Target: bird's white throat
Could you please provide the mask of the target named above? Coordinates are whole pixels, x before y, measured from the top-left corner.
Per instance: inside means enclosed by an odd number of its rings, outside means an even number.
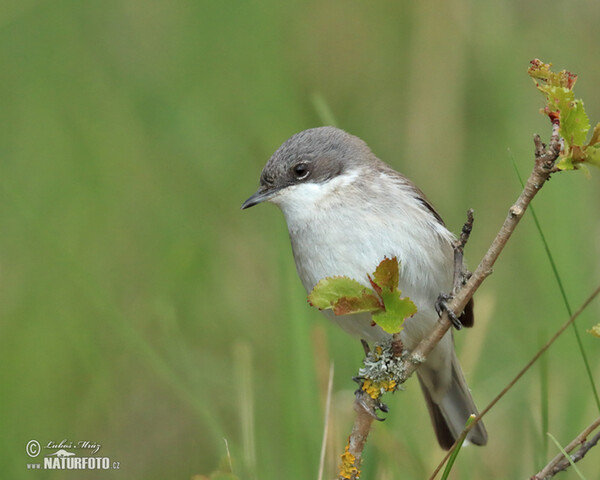
[[[360,173],[358,169],[355,169],[339,175],[330,179],[325,182],[308,182],[289,186],[276,193],[269,201],[270,202],[277,205],[282,211],[287,220],[288,227],[292,227],[296,224],[312,220],[318,213],[329,209],[332,205],[341,201],[341,197],[345,196],[343,191],[351,186],[359,177]]]

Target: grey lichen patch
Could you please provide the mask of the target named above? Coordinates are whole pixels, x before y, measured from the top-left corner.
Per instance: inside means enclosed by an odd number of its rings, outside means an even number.
[[[395,354],[392,339],[376,344],[364,359],[363,366],[358,373],[360,378],[367,379],[375,383],[383,383],[388,384],[392,381],[399,389],[401,384],[406,380],[406,370],[403,365],[406,359],[411,355],[405,348],[400,355]]]
[[[426,360],[426,359],[423,355],[417,354],[415,354],[410,356],[410,361],[414,364],[418,365],[423,364]]]

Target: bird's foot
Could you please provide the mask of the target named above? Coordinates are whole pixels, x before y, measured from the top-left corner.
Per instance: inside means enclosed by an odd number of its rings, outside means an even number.
[[[362,339],[361,338],[361,343],[366,357],[367,356],[368,356],[370,352],[370,348],[368,343],[366,340]]]
[[[380,410],[386,414],[389,410],[388,406],[379,400],[373,398],[361,388],[360,388],[355,391],[356,401],[371,417],[378,421],[384,421],[385,419],[377,415],[377,411]]]
[[[462,329],[462,323],[452,310],[449,308],[448,303],[453,297],[451,294],[440,294],[436,302],[435,307],[437,313],[440,317],[444,311],[446,311],[450,320],[455,328],[458,330]]]

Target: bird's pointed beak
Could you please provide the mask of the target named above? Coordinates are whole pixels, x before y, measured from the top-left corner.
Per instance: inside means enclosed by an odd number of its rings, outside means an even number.
[[[246,209],[263,202],[269,199],[269,198],[277,191],[261,185],[257,191],[242,204],[241,209]]]

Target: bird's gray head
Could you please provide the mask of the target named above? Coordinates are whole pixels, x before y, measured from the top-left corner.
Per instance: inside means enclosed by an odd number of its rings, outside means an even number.
[[[324,184],[333,179],[349,173],[361,166],[376,160],[374,156],[364,141],[341,130],[333,127],[319,127],[306,130],[296,134],[283,143],[270,159],[262,171],[260,179],[260,186],[256,193],[246,200],[242,205],[242,209],[248,208],[264,201],[272,201],[277,204],[277,199],[286,189],[303,184]]]

